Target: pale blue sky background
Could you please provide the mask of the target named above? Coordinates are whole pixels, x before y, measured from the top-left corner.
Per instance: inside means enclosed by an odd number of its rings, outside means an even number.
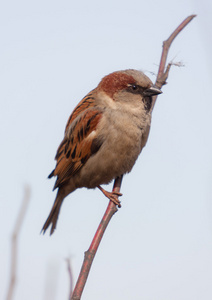
[[[75,281],[78,275],[84,253],[88,248],[95,231],[107,206],[107,199],[97,190],[80,189],[67,198],[62,208],[56,232],[52,237],[39,235],[40,230],[50,211],[55,195],[52,191],[54,181],[46,178],[54,167],[54,156],[57,148],[62,139],[66,122],[73,109],[86,93],[95,87],[103,76],[113,71],[130,68],[142,69],[154,82],[155,78],[150,72],[157,72],[162,43],[183,19],[194,12],[198,15],[178,37],[173,43],[168,60],[183,61],[185,68],[173,67],[162,95],[158,99],[153,115],[152,127],[148,143],[132,172],[124,178],[122,189],[122,207],[110,223],[96,257],[82,299],[93,300],[119,299],[150,300],[212,300],[212,146],[211,131],[212,127],[211,70],[212,36],[211,1],[186,0],[172,1],[165,0],[157,1],[120,0],[94,1],[22,1],[5,1],[0,4],[0,99],[1,103],[0,116],[1,155],[0,224],[1,247],[0,264],[0,298],[5,299],[9,279],[10,257],[10,237],[23,196],[23,187],[26,182],[31,186],[32,196],[20,238],[19,250],[18,283],[14,299],[21,300],[32,300],[45,299],[46,273],[50,270],[56,295],[51,300],[67,299],[69,286],[65,258],[71,256]]]

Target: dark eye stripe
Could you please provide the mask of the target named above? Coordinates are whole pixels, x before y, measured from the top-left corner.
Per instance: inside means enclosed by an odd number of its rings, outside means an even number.
[[[127,91],[134,94],[140,94],[142,95],[145,89],[140,86],[135,84],[132,84],[128,86]]]

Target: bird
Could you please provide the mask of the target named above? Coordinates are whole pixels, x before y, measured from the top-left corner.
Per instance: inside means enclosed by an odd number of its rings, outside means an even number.
[[[152,96],[162,93],[142,71],[131,69],[116,71],[103,77],[98,86],[85,96],[79,103],[73,111],[69,118],[66,126],[63,140],[59,146],[55,157],[56,163],[56,167],[47,178],[57,177],[53,190],[57,189],[57,195],[49,215],[41,231],[43,235],[50,226],[50,236],[55,230],[59,214],[64,198],[74,191],[79,188],[85,187],[89,189],[98,188],[116,205],[120,207],[120,202],[117,197],[122,195],[121,193],[109,192],[101,187],[102,184],[108,184],[114,179],[130,172],[147,141],[149,133],[151,121]]]

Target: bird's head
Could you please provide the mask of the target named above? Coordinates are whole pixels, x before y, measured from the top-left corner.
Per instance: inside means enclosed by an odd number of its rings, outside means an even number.
[[[152,96],[162,93],[159,89],[154,86],[152,82],[143,72],[131,69],[128,70],[118,71],[110,74],[104,77],[99,84],[97,88],[100,91],[102,91],[108,95],[114,102],[129,105],[135,107],[141,107],[141,104],[148,113],[151,108],[152,102]]]

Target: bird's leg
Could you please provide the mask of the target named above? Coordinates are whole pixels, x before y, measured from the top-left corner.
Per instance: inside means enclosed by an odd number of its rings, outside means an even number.
[[[117,204],[120,209],[121,205],[120,202],[117,197],[120,196],[122,196],[122,194],[118,192],[109,192],[105,190],[100,186],[98,186],[98,187],[106,197],[112,201],[116,206]]]

